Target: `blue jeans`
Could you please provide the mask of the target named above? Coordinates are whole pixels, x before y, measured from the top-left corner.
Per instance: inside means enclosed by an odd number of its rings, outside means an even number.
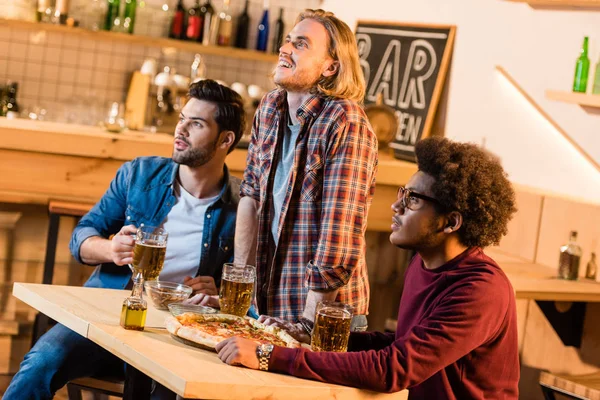
[[[96,344],[62,325],[57,324],[38,340],[34,347],[26,354],[18,372],[13,378],[3,397],[4,400],[19,399],[17,400],[52,399],[55,393],[69,381],[76,378],[92,376],[107,376],[124,377],[124,362]]]

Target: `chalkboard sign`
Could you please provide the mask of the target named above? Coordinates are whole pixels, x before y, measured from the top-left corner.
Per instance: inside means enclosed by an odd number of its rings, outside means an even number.
[[[431,129],[449,65],[455,33],[455,26],[426,25],[422,24],[358,21],[356,35],[361,65],[367,85],[365,104],[375,103],[380,93],[383,103],[393,108],[397,119],[397,128],[394,138],[388,145],[394,149],[394,157],[415,162],[414,149],[417,141],[430,135]]]

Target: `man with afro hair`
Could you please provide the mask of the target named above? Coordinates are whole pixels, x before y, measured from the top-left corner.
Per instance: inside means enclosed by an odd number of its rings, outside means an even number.
[[[348,353],[312,352],[307,350],[275,347],[268,361],[268,369],[301,377],[384,392],[391,392],[409,389],[409,399],[518,399],[519,363],[515,298],[511,284],[498,265],[484,253],[483,248],[498,243],[507,230],[507,224],[515,211],[515,194],[497,158],[473,144],[458,143],[442,138],[429,138],[419,142],[416,147],[418,170],[404,187],[399,188],[397,199],[393,204],[391,243],[402,248],[415,250],[417,254],[407,268],[395,334],[372,332],[351,332]],[[230,338],[217,346],[220,358],[230,364],[241,364],[251,368],[259,367],[255,343],[239,338]]]

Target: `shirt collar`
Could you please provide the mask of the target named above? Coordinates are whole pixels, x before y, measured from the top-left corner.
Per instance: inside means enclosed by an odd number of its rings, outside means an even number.
[[[318,94],[313,94],[306,100],[300,106],[297,111],[297,116],[300,121],[304,122],[308,119],[313,119],[317,117],[323,108],[328,98]],[[278,89],[279,94],[276,99],[276,105],[277,109],[282,110],[288,110],[287,99],[287,92],[283,89]]]
[[[224,164],[223,168],[224,176],[224,184],[219,194],[219,200],[220,200],[227,204],[233,201],[233,190],[231,176],[229,172],[228,167]],[[171,173],[166,175],[162,183],[167,185],[172,188],[178,173],[179,168],[179,164],[178,164],[171,160]]]

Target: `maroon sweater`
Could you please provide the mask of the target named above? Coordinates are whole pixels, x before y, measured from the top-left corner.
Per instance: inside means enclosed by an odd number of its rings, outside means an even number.
[[[418,254],[410,263],[405,276],[405,285],[398,314],[398,323],[395,335],[375,332],[352,333],[348,353],[316,353],[308,350],[274,347],[268,369],[301,377],[383,392],[393,392],[409,388],[409,399],[518,399],[519,362],[515,298],[511,284],[498,265],[478,248],[471,248],[436,270],[427,270]]]

